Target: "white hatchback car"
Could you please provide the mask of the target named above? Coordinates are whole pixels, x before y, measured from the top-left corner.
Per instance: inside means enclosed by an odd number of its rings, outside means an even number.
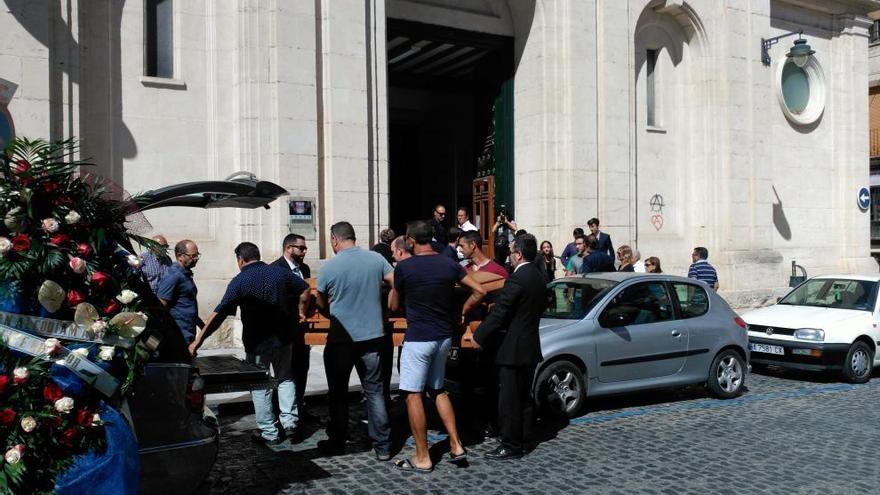
[[[748,325],[749,345],[752,365],[768,365],[807,370],[840,370],[845,380],[854,383],[864,383],[870,379],[874,366],[880,366],[876,351],[880,341],[880,309],[877,304],[879,275],[841,275],[814,277],[801,284],[774,305],[749,312],[742,317]]]

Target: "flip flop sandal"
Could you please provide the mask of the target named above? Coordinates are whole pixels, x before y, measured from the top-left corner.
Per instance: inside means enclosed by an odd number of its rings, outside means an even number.
[[[411,472],[415,472],[423,474],[431,473],[433,470],[433,466],[430,468],[420,468],[414,465],[409,458],[404,459],[400,459],[393,462],[396,469],[403,471]]]
[[[465,448],[462,453],[457,455],[452,453],[453,452],[449,452],[449,456],[450,462],[454,462],[452,463],[466,461],[468,458],[468,452],[466,448]]]

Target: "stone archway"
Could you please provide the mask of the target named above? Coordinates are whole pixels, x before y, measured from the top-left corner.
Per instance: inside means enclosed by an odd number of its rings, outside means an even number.
[[[634,155],[633,171],[635,175],[633,196],[636,204],[632,220],[638,245],[660,256],[675,259],[692,247],[690,243],[707,244],[706,235],[715,235],[711,229],[696,230],[712,222],[710,217],[717,213],[708,208],[695,208],[702,200],[713,169],[710,153],[713,130],[710,114],[712,93],[709,79],[706,75],[708,39],[700,18],[687,2],[659,0],[649,3],[639,14],[633,34],[634,99],[632,124]]]

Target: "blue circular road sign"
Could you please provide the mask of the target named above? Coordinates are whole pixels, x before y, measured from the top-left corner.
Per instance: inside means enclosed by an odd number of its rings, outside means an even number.
[[[867,210],[871,204],[871,196],[870,191],[867,187],[863,187],[859,189],[857,201],[859,208],[863,210]]]

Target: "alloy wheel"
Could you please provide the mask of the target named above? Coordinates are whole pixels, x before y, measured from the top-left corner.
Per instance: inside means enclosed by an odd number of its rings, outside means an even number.
[[[742,383],[743,377],[742,367],[738,359],[731,355],[723,358],[719,363],[717,370],[717,380],[720,387],[725,393],[732,393],[737,391],[740,387]]]
[[[572,372],[563,370],[550,377],[547,381],[548,398],[553,407],[562,413],[566,413],[576,406],[581,393],[579,384]]]

